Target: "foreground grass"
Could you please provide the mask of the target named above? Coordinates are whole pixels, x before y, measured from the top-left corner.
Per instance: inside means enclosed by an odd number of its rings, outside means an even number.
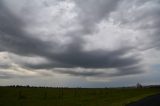
[[[132,88],[124,88],[110,89],[104,88],[106,89],[92,89],[72,88],[16,88],[4,87],[0,87],[0,106],[125,106],[125,104],[127,104],[131,102],[136,101],[147,96],[155,94],[160,92],[160,89],[156,88],[138,88],[140,89]]]

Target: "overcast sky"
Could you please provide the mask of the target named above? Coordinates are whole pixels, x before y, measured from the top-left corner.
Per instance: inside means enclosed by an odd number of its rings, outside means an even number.
[[[0,0],[0,85],[12,85],[17,84],[22,85],[45,86],[56,86],[79,87],[90,87],[127,86],[134,85],[138,82],[144,84],[160,84],[160,7],[160,0]]]

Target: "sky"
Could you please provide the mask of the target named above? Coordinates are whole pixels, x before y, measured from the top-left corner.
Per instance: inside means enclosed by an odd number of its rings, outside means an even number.
[[[136,85],[138,82],[144,85],[155,84],[160,84],[160,41],[160,0],[84,0],[9,0],[0,0],[0,86],[9,85],[23,85],[40,86],[63,87],[108,87],[129,86]]]

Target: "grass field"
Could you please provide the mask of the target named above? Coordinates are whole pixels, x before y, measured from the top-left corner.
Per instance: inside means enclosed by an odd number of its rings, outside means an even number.
[[[75,88],[24,88],[6,87],[0,87],[0,106],[124,106],[129,103],[140,99],[147,96],[158,93],[160,92],[160,89],[156,88],[119,88],[113,89],[109,88],[99,89]]]

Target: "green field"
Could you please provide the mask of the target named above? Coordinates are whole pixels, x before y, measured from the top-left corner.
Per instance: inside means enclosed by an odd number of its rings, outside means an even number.
[[[114,89],[108,88],[101,89],[95,88],[96,89],[78,88],[25,88],[5,87],[0,87],[0,106],[125,106],[125,104],[127,104],[131,102],[136,101],[142,98],[150,95],[155,94],[160,92],[160,89],[156,88],[118,88]]]

